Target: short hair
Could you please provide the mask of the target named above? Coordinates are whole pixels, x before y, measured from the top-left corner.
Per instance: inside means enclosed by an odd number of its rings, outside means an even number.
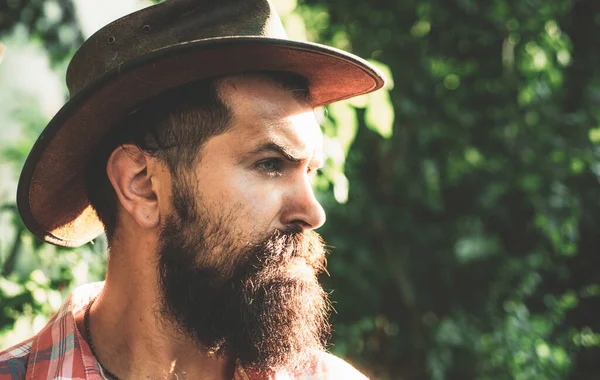
[[[145,152],[164,162],[173,176],[190,171],[200,158],[200,153],[204,144],[212,137],[225,133],[231,127],[232,111],[219,94],[219,85],[227,77],[215,77],[187,84],[165,92],[147,101],[124,117],[100,142],[86,168],[85,179],[88,199],[103,224],[109,245],[117,228],[118,200],[114,189],[107,176],[106,167],[108,159],[116,148],[125,144],[133,144]],[[291,92],[298,101],[307,104],[311,103],[310,95],[307,79],[296,74],[272,71],[274,72],[252,72],[240,75],[258,76],[269,80]]]

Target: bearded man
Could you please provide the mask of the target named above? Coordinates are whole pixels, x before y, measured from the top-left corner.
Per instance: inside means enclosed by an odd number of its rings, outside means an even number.
[[[365,377],[345,362],[326,352],[329,303],[316,277],[325,266],[325,249],[315,230],[325,222],[324,212],[314,195],[311,182],[317,169],[323,165],[322,136],[313,108],[383,87],[384,77],[370,64],[348,53],[317,44],[287,40],[278,17],[267,0],[169,0],[121,18],[98,31],[76,52],[66,75],[72,97],[51,121],[33,148],[23,170],[18,189],[18,206],[26,226],[36,235],[54,245],[76,247],[105,232],[109,243],[109,258],[105,281],[75,290],[49,324],[33,338],[0,354],[0,378],[127,379],[154,378],[233,379],[296,378],[348,379]]]

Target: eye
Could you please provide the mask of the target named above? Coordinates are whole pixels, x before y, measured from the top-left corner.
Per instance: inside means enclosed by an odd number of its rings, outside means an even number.
[[[282,165],[281,159],[275,158],[271,158],[260,161],[256,165],[257,167],[262,170],[273,176],[277,175],[281,175]]]

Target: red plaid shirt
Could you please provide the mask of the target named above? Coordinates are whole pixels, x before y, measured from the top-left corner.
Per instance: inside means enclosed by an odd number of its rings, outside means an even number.
[[[39,333],[33,337],[0,353],[0,380],[17,379],[64,379],[85,379],[90,380],[105,379],[101,366],[92,353],[87,343],[77,329],[74,317],[77,313],[82,312],[87,305],[102,289],[103,283],[97,283],[84,286],[77,289],[70,295],[59,310]],[[300,380],[335,379],[362,380],[367,379],[350,365],[344,361],[330,354],[324,353],[317,357],[310,373],[293,377],[286,373],[274,374],[269,378],[279,380]],[[266,378],[249,372],[238,366],[235,372],[233,380],[252,380]]]

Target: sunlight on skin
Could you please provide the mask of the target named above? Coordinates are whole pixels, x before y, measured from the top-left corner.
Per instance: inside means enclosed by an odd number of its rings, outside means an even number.
[[[175,372],[176,365],[177,363],[177,359],[176,359],[172,361],[169,373],[168,375],[172,378],[173,375],[177,376],[177,374]]]
[[[310,153],[316,153],[316,157],[311,154],[306,156],[311,157],[318,163],[318,166],[322,166],[324,159],[322,149],[316,149],[316,147],[323,148],[323,137],[320,128],[309,128],[305,126],[314,125],[316,121],[315,112],[313,111],[306,112],[289,116],[285,119],[295,126],[300,126],[294,129],[300,141],[311,141],[315,142],[314,146],[315,146],[314,152]]]

